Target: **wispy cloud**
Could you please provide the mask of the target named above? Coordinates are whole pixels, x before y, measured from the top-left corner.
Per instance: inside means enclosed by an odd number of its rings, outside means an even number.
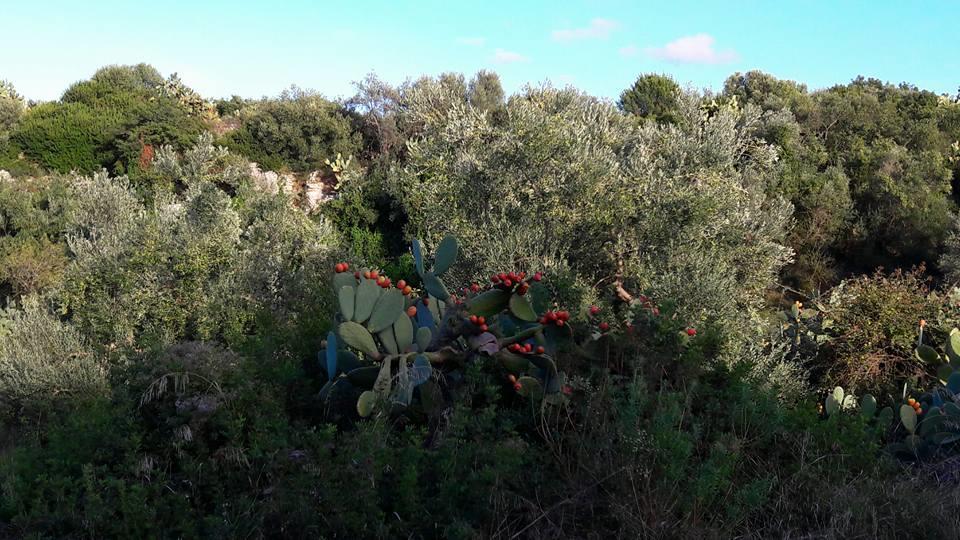
[[[589,26],[580,28],[554,30],[551,35],[555,41],[563,41],[561,42],[588,39],[605,39],[620,26],[618,22],[612,20],[601,18],[595,18],[590,22]]]
[[[498,63],[506,64],[511,63],[524,62],[529,61],[529,58],[519,53],[497,48],[494,53],[493,60]]]
[[[719,51],[714,48],[715,39],[707,34],[698,34],[682,37],[668,43],[662,47],[648,48],[644,51],[651,57],[677,63],[702,64],[719,64],[734,61],[738,59],[737,53],[731,49]]]
[[[461,37],[456,40],[458,44],[479,47],[485,45],[486,39],[482,37]]]
[[[638,55],[640,51],[639,48],[632,44],[627,46],[626,46],[619,49],[619,54],[624,57],[633,57]]]

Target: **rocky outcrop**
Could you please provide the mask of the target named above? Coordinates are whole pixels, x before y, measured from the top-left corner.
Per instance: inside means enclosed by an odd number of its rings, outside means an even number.
[[[269,193],[277,193],[281,191],[292,194],[294,202],[306,212],[311,214],[317,212],[323,204],[335,198],[336,177],[331,174],[325,175],[320,171],[314,171],[306,175],[297,175],[290,173],[279,173],[272,171],[262,171],[256,163],[250,163],[250,174],[256,188]]]

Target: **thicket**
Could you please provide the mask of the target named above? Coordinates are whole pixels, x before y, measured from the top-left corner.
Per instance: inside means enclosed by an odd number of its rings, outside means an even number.
[[[370,76],[342,103],[294,88],[275,99],[206,101],[177,78],[143,65],[105,68],[49,104],[29,104],[7,84],[0,86],[0,169],[0,222],[0,537],[193,538],[276,537],[423,538],[952,537],[957,527],[960,429],[960,300],[954,184],[959,176],[960,105],[953,98],[865,79],[817,92],[758,72],[734,75],[716,96],[682,89],[665,76],[642,76],[614,104],[571,89],[529,88],[507,97],[493,73],[419,78],[395,87]],[[336,183],[336,197],[311,214],[300,208],[297,185],[313,170]],[[263,189],[248,162],[294,174],[294,191]]]

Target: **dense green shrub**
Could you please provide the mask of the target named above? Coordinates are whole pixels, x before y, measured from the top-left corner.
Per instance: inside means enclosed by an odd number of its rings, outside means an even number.
[[[697,96],[685,95],[681,103],[682,127],[632,124],[611,106],[570,90],[532,89],[511,99],[502,118],[476,114],[467,107],[443,105],[456,101],[440,83],[423,85],[409,92],[409,123],[422,125],[421,139],[410,143],[408,163],[402,174],[390,180],[391,190],[410,218],[408,231],[433,245],[449,230],[462,239],[471,278],[518,266],[526,270],[534,261],[549,273],[554,260],[571,268],[583,283],[612,285],[625,276],[628,289],[650,291],[654,296],[678,299],[682,314],[690,320],[708,316],[730,321],[750,312],[760,294],[790,255],[783,243],[790,208],[778,199],[764,196],[775,156],[771,149],[750,137],[759,111],[724,106],[711,116],[700,110]]]
[[[181,148],[191,144],[202,131],[202,123],[174,98],[160,94],[157,88],[164,81],[152,67],[141,64],[136,66],[115,66],[101,69],[89,80],[76,83],[65,92],[61,102],[46,103],[29,110],[11,136],[12,141],[26,156],[47,168],[65,173],[74,170],[88,174],[104,168],[118,174],[139,172],[138,162],[144,145],[158,146],[168,144]]]
[[[938,301],[932,296],[921,270],[909,273],[898,271],[888,275],[878,272],[872,276],[862,276],[842,283],[831,292],[827,309],[833,323],[831,332],[835,335],[820,360],[820,369],[826,369],[828,385],[836,384],[877,395],[897,395],[903,382],[918,377],[922,380],[931,380],[931,368],[914,355],[921,319],[933,319],[938,313]]]
[[[278,99],[265,99],[245,105],[239,112],[242,122],[240,127],[226,136],[225,143],[230,149],[258,163],[263,169],[304,171],[322,169],[326,160],[334,160],[338,154],[349,156],[358,153],[360,140],[351,132],[351,124],[340,107],[316,94],[294,87],[281,93]]]
[[[72,325],[61,321],[39,297],[33,296],[24,299],[22,308],[5,310],[0,317],[0,401],[6,406],[22,410],[26,418],[32,413],[46,410],[59,401],[95,397],[105,395],[107,379],[106,366]]]

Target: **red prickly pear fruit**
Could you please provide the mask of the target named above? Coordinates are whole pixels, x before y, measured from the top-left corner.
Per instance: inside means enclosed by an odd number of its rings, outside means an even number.
[[[660,313],[659,309],[657,307],[653,307],[651,311],[654,316],[658,316]]]
[[[499,277],[496,275],[494,275],[490,277],[492,283],[495,284],[499,283],[500,281]]]
[[[542,280],[543,279],[543,275],[542,272],[537,272],[536,274],[535,272],[533,279],[538,282]]]
[[[409,317],[413,317],[416,316],[417,310],[418,309],[414,306],[409,306],[411,307],[407,308],[406,312]]]
[[[525,278],[527,274],[525,271],[521,271],[518,275],[519,279],[521,279],[521,280]]]
[[[360,279],[361,275],[362,274],[358,271],[357,270],[354,274],[355,279]]]
[[[687,335],[691,337],[696,336],[697,332],[696,329],[691,327],[692,328],[687,328],[686,333]]]
[[[408,285],[402,289],[402,293],[405,295],[409,295],[412,291],[412,287],[411,287]]]
[[[488,325],[484,324],[481,324],[480,326],[480,330],[483,332],[487,332],[489,328],[488,329]]]
[[[599,307],[594,305],[589,308],[589,311],[591,316],[595,316],[600,312],[600,308]]]
[[[573,391],[572,387],[568,386],[570,385],[566,385],[562,388],[562,392],[566,395],[572,395]]]
[[[477,283],[472,283],[470,287],[471,292],[475,292],[473,293],[479,292],[480,288],[479,284]]]
[[[377,280],[380,276],[379,277],[379,272],[376,270],[372,270],[370,273],[371,279],[373,279]]]
[[[475,315],[470,315],[469,320],[472,324],[477,325],[479,320],[477,316]]]
[[[371,279],[372,277],[372,275],[370,271],[366,271],[363,273],[363,277],[366,279]]]
[[[601,322],[598,326],[601,331],[606,332],[608,329],[609,331],[609,324],[606,322]]]
[[[556,321],[556,325],[561,327],[565,325],[564,320],[559,319]]]
[[[343,268],[341,263],[336,263],[334,267],[334,269],[336,273],[340,273],[343,272]]]
[[[538,346],[536,349],[536,353],[541,355],[545,353],[545,348],[542,346]]]
[[[558,314],[558,319],[564,321],[568,321],[569,319],[569,312],[567,311],[560,311]]]
[[[552,322],[552,321],[556,321],[558,317],[557,316],[556,312],[550,311],[548,311],[545,315],[546,320]]]
[[[504,280],[503,284],[507,287],[512,287],[513,284],[512,280],[508,279]]]
[[[518,392],[522,389],[522,385],[518,382],[514,384],[514,390]]]
[[[478,323],[482,325],[485,324],[485,317],[481,316],[478,316],[477,319]]]
[[[407,284],[405,280],[401,279],[396,284],[396,288],[401,289],[401,290],[405,288]]]
[[[350,267],[349,263],[345,262],[342,263],[344,270],[344,271],[348,271],[350,268]]]

